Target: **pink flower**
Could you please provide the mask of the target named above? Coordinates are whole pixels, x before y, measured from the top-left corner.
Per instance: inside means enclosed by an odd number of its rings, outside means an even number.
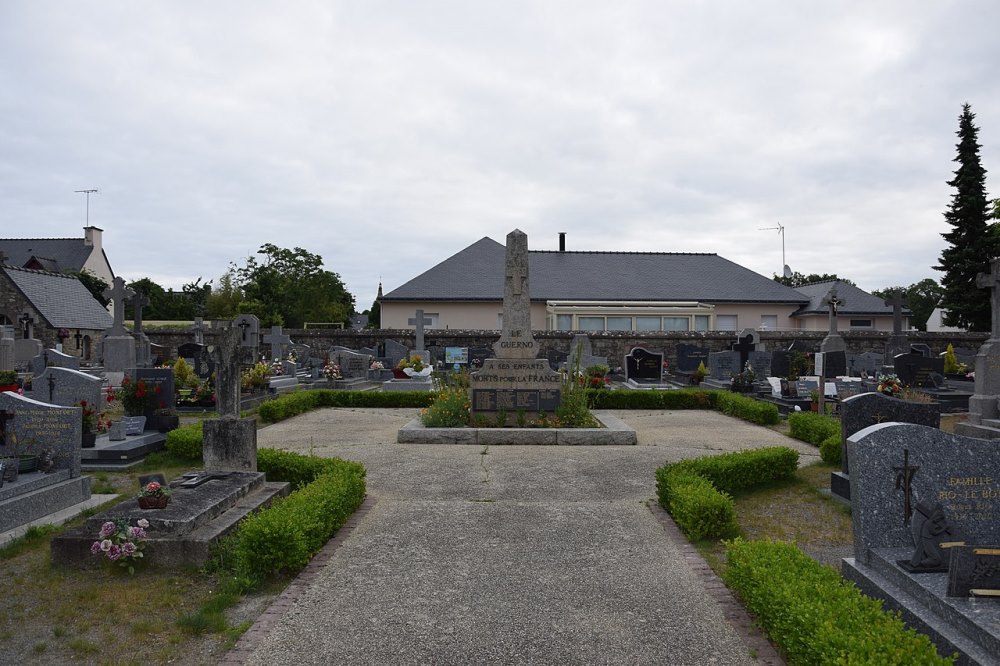
[[[91,554],[95,555],[100,552],[101,552],[102,548],[102,543],[99,541],[95,541],[92,545],[90,550]]]
[[[149,523],[147,519],[143,518],[142,518],[137,521],[138,528],[139,527],[143,528],[147,528],[149,527]]]
[[[100,550],[106,553],[110,551],[113,546],[113,544],[110,539],[105,539],[100,542]]]
[[[112,545],[108,551],[107,554],[108,559],[115,561],[119,559],[122,555],[122,550],[120,546],[116,545]]]
[[[142,527],[131,527],[129,530],[129,534],[131,538],[141,539],[146,537],[145,532]]]
[[[99,534],[99,538],[106,539],[112,535],[117,531],[117,527],[116,523],[112,521],[108,521],[103,524]]]
[[[135,544],[131,542],[127,542],[121,546],[122,555],[129,557],[135,554],[136,550],[137,550]]]

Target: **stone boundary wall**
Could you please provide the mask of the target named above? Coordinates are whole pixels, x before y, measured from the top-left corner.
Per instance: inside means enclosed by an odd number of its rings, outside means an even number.
[[[618,360],[613,365],[624,365],[624,357],[634,347],[639,346],[650,350],[663,352],[673,367],[676,362],[676,346],[680,343],[702,346],[711,351],[727,350],[736,340],[736,332],[590,332],[593,354]],[[337,345],[355,349],[362,347],[376,347],[387,339],[392,339],[411,348],[415,347],[415,331],[411,329],[367,329],[359,331],[320,329],[285,329],[293,341],[321,350]],[[499,338],[499,331],[434,329],[425,331],[425,347],[491,347]],[[910,342],[927,344],[935,354],[943,353],[950,342],[955,346],[976,349],[989,338],[987,333],[931,333],[918,331],[906,334]],[[814,343],[817,347],[827,333],[817,331],[759,331],[760,339],[765,351],[787,349],[793,340]],[[883,352],[890,333],[875,331],[841,331],[848,353]],[[575,332],[557,331],[533,331],[540,358],[549,350],[568,352]],[[189,330],[147,329],[146,334],[154,344],[169,347],[175,356],[178,345],[193,341],[193,334]],[[212,344],[217,331],[205,328],[204,339],[206,344]],[[270,346],[260,343],[261,353],[267,353]]]

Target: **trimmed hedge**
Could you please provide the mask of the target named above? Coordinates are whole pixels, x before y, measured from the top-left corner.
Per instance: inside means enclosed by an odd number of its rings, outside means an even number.
[[[720,394],[729,392],[710,390],[691,389],[660,391],[644,391],[609,389],[587,389],[587,401],[589,409],[648,409],[652,410],[667,409],[671,410],[692,409],[715,409]]]
[[[778,645],[790,664],[826,665],[847,664],[896,665],[901,666],[953,664],[955,657],[941,658],[929,638],[905,627],[898,614],[883,611],[881,603],[865,596],[851,583],[845,582],[834,569],[817,563],[792,544],[763,541],[750,542],[738,539],[727,543],[727,566],[723,576],[727,584],[739,594],[770,638]]]
[[[658,501],[673,517],[682,531],[692,540],[716,538],[736,530],[735,510],[730,493],[793,477],[798,463],[798,453],[787,447],[772,447],[699,458],[666,465],[655,470]]]
[[[723,413],[732,416],[761,425],[774,425],[780,421],[780,414],[776,405],[732,392],[720,392],[717,397],[716,408]]]
[[[421,408],[427,407],[432,403],[434,394],[430,392],[404,391],[383,392],[379,391],[349,391],[325,389],[292,392],[261,404],[257,411],[262,421],[271,423],[280,421],[311,410],[324,407]]]
[[[839,421],[832,417],[809,412],[796,412],[789,415],[788,419],[791,437],[819,446],[826,439],[835,435],[839,438],[841,433]]]
[[[709,480],[685,469],[677,469],[663,476],[664,495],[669,497],[668,504],[671,515],[680,528],[691,541],[721,537],[737,528],[734,503],[729,495],[716,489]]]
[[[171,454],[184,459],[199,460],[203,459],[203,438],[202,421],[182,426],[167,433],[165,447]]]
[[[265,473],[268,481],[290,482],[295,491],[324,474],[343,473],[366,476],[366,470],[362,464],[335,458],[324,458],[275,449],[262,448],[257,451],[257,461],[258,471]]]
[[[294,574],[303,568],[360,505],[366,494],[365,469],[361,464],[335,459],[323,459],[264,449],[263,459],[259,458],[259,466],[267,468],[269,480],[288,480],[297,488],[292,494],[242,521],[235,532],[220,547],[225,568],[231,570],[240,588],[249,590],[257,587],[271,576],[279,573]]]
[[[834,465],[838,465],[842,464],[842,444],[841,437],[838,433],[837,435],[832,435],[823,440],[820,445],[820,455],[824,463]]]
[[[799,453],[788,447],[769,447],[713,456],[705,456],[666,465],[657,470],[657,486],[659,492],[661,474],[673,469],[684,469],[705,478],[721,491],[731,493],[768,484],[775,481],[792,478],[798,466]]]

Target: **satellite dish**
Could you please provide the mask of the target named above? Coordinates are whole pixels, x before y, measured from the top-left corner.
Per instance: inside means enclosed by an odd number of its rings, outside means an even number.
[[[793,274],[792,271],[788,265],[786,264],[783,269],[783,274],[785,278],[791,278]]]

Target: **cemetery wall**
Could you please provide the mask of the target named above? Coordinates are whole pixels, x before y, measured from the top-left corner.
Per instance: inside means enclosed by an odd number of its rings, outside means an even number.
[[[676,363],[676,346],[681,343],[705,347],[709,352],[727,350],[736,340],[736,332],[591,332],[590,336],[594,355],[617,359],[617,365],[623,365],[625,355],[635,346],[664,352],[671,365]],[[411,348],[415,347],[415,331],[411,329],[367,329],[359,331],[319,329],[285,330],[293,341],[319,350],[338,345],[354,349],[377,346],[387,340],[394,340]],[[430,329],[425,332],[425,347],[489,347],[499,339],[499,331]],[[928,345],[934,354],[943,353],[950,342],[956,347],[978,348],[989,336],[985,333],[947,333],[909,332],[907,336],[911,344],[922,343]],[[819,331],[759,331],[763,350],[771,351],[785,349],[795,340],[818,346],[827,333]],[[878,331],[841,331],[848,353],[883,352],[890,333]],[[568,351],[574,334],[566,331],[533,331],[539,356],[543,358],[548,350]],[[147,335],[154,344],[166,346],[176,355],[177,346],[191,341],[193,337],[189,330],[146,330]],[[204,334],[205,344],[213,344],[217,330],[205,329]],[[265,354],[268,347],[261,342],[261,351]]]

